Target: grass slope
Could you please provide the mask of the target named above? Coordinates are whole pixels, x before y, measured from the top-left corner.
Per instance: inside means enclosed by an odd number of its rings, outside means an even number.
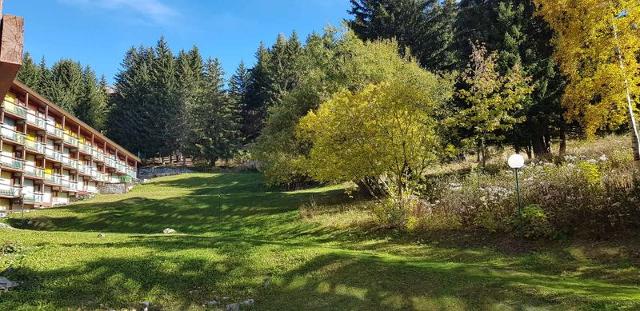
[[[190,174],[159,179],[136,188],[126,195],[103,196],[68,207],[27,213],[24,220],[18,214],[8,221],[25,229],[0,231],[0,244],[13,241],[22,247],[19,254],[0,256],[0,271],[9,266],[15,269],[3,275],[23,283],[17,290],[0,294],[0,310],[20,310],[137,308],[142,301],[150,301],[153,307],[164,310],[201,310],[206,301],[228,297],[223,303],[255,298],[254,310],[508,310],[640,309],[640,276],[637,243],[622,245],[607,243],[553,243],[520,251],[502,247],[493,240],[459,245],[443,241],[420,242],[364,233],[353,228],[340,229],[299,218],[298,206],[312,200],[331,204],[345,199],[339,186],[292,192],[278,192],[265,189],[259,174]],[[168,236],[159,234],[166,227],[175,229],[181,234]],[[272,285],[265,288],[262,281],[272,277]],[[107,237],[99,238],[98,232],[105,232]]]

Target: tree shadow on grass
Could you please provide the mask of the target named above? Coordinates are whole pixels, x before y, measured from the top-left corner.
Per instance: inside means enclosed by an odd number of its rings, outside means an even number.
[[[248,270],[251,266],[231,257],[218,260],[182,259],[151,255],[148,259],[132,256],[128,258],[102,258],[89,262],[85,262],[73,267],[39,271],[22,268],[18,269],[10,275],[13,279],[21,280],[20,288],[3,295],[4,305],[0,300],[0,306],[6,310],[22,308],[29,306],[47,306],[43,309],[75,309],[79,308],[89,310],[119,308],[139,308],[142,301],[149,301],[152,296],[152,310],[185,310],[191,307],[200,306],[205,302],[224,295],[236,294],[240,298],[252,294],[247,289],[257,287],[244,279],[233,279],[229,272],[240,266]],[[236,272],[244,275],[254,273],[251,271]]]
[[[23,283],[19,288],[2,296],[0,307],[8,310],[39,306],[45,309],[71,309],[125,308],[138,307],[140,302],[150,300],[156,308],[166,310],[183,310],[200,307],[203,302],[229,295],[234,302],[254,297],[257,310],[481,310],[573,309],[640,308],[640,303],[633,298],[640,296],[640,287],[636,285],[616,285],[596,280],[541,274],[521,269],[498,268],[478,263],[470,264],[407,258],[380,254],[319,249],[315,252],[298,255],[287,245],[281,249],[290,257],[301,256],[299,265],[283,266],[276,261],[266,266],[256,263],[261,260],[254,245],[196,237],[186,243],[177,241],[185,237],[171,237],[164,241],[142,239],[127,246],[116,243],[113,247],[149,246],[168,251],[179,249],[195,249],[192,257],[176,256],[162,251],[98,258],[72,266],[43,270],[28,268],[19,268],[8,276]],[[267,275],[273,275],[273,285],[266,289],[261,286],[261,280]]]
[[[278,310],[283,305],[290,304],[298,306],[302,310],[333,310],[337,304],[344,310],[524,310],[538,308],[564,310],[576,306],[598,309],[621,307],[620,300],[629,308],[640,307],[640,302],[632,300],[640,294],[640,286],[621,286],[592,280],[531,273],[526,271],[498,270],[475,265],[436,263],[428,261],[397,260],[369,255],[335,254],[317,256],[305,265],[284,275],[278,287],[266,294],[261,310]]]
[[[311,194],[307,193],[263,192],[255,187],[256,174],[234,174],[242,176],[194,177],[165,182],[191,189],[187,195],[157,199],[142,197],[127,198],[119,201],[102,203],[89,201],[75,204],[71,206],[44,211],[29,213],[26,219],[16,218],[8,219],[15,228],[49,231],[80,231],[124,233],[159,233],[166,228],[172,228],[182,233],[197,234],[205,234],[209,233],[222,234],[233,232],[259,233],[277,238],[285,238],[284,233],[305,232],[312,228],[311,224],[298,221],[298,207],[313,198],[317,200],[334,200],[339,196],[341,201],[345,195],[341,190],[335,190]],[[214,187],[221,183],[232,184],[233,179],[237,181],[236,185],[229,186],[233,191],[218,195],[211,192],[223,189]],[[198,188],[194,185],[210,185],[215,188]]]

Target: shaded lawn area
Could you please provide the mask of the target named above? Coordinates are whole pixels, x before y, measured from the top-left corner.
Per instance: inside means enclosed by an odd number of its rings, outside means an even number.
[[[0,294],[0,310],[77,310],[136,308],[145,300],[158,310],[202,310],[206,301],[228,298],[223,304],[255,298],[254,310],[593,310],[640,309],[640,255],[636,238],[626,242],[566,242],[538,243],[519,251],[509,251],[490,238],[477,243],[451,243],[446,240],[423,241],[363,232],[356,228],[338,229],[323,226],[300,218],[297,207],[312,200],[329,204],[347,200],[339,186],[292,192],[280,192],[265,188],[259,174],[190,174],[159,179],[136,188],[126,195],[103,196],[68,207],[28,213],[25,220],[16,214],[9,223],[24,229],[0,231],[0,243],[11,242],[21,246],[19,254],[0,256],[0,272],[11,265],[14,270],[2,275],[23,283],[12,292]],[[166,236],[159,233],[169,226],[181,234]],[[271,279],[271,286],[263,287],[264,279]],[[107,237],[99,238],[98,232],[105,232]]]

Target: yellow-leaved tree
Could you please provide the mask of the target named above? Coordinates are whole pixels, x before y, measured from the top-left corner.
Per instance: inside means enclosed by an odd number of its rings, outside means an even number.
[[[405,59],[392,70],[384,81],[370,84],[361,89],[352,90],[344,89],[336,93],[316,110],[302,118],[298,127],[298,136],[310,142],[312,146],[308,158],[308,171],[315,180],[336,182],[351,181],[360,181],[371,178],[379,178],[380,183],[388,186],[387,190],[401,198],[409,186],[409,182],[421,174],[436,161],[440,146],[437,132],[436,110],[452,95],[452,86],[450,82],[424,70],[414,61]]]
[[[635,160],[640,160],[635,115],[640,88],[640,67],[638,63],[640,52],[640,34],[638,27],[640,20],[640,2],[636,0],[534,0],[539,13],[550,25],[554,31],[555,56],[562,71],[569,79],[562,102],[566,110],[565,117],[570,121],[577,121],[583,128],[587,136],[593,136],[599,129],[616,129],[628,120],[634,134],[633,142]]]

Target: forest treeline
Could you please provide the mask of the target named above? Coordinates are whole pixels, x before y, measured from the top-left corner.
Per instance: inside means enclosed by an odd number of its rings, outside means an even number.
[[[350,0],[349,19],[345,21],[346,29],[330,28],[301,40],[295,32],[288,36],[280,34],[272,46],[259,45],[253,66],[240,65],[227,82],[217,59],[204,59],[196,47],[175,54],[163,38],[153,47],[134,47],[126,53],[113,87],[113,94],[107,97],[105,80],[96,80],[94,72],[71,61],[62,61],[49,68],[43,62],[37,66],[27,57],[19,78],[127,148],[145,158],[182,154],[211,163],[248,150],[272,184],[293,185],[315,180],[362,179],[391,171],[397,177],[416,173],[428,163],[453,160],[472,153],[485,162],[489,146],[509,146],[538,158],[562,157],[567,137],[629,131],[629,116],[624,88],[638,94],[638,3],[628,0],[605,1],[609,6],[587,1],[515,0]],[[340,165],[346,160],[368,162],[347,178],[349,166]],[[321,163],[341,170],[332,172],[318,171]]]

